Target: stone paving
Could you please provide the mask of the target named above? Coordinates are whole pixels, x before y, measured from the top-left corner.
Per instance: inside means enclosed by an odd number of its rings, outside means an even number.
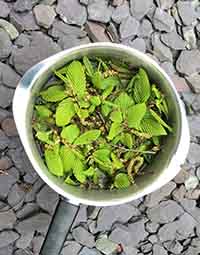
[[[0,0],[0,175],[0,255],[34,255],[38,254],[59,196],[48,187],[44,183],[37,175],[29,162],[18,137],[13,118],[11,108],[13,94],[19,80],[26,70],[39,61],[57,52],[78,45],[98,41],[109,41],[121,43],[145,52],[161,65],[175,82],[178,90],[185,104],[191,131],[191,145],[188,157],[180,173],[175,179],[157,191],[141,199],[113,208],[98,208],[82,206],[63,247],[61,255],[109,255],[113,254],[134,255],[165,255],[169,254],[198,255],[200,251],[200,4],[199,0],[188,1],[176,0],[79,0],[10,0]]]

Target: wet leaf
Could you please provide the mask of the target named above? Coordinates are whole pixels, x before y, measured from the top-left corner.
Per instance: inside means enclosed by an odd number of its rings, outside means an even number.
[[[81,183],[85,183],[86,181],[86,175],[84,173],[84,165],[80,159],[76,159],[74,162],[73,171],[73,173],[77,180]]]
[[[74,140],[79,136],[80,132],[80,130],[76,124],[72,124],[68,126],[63,128],[61,133],[61,137],[65,139],[67,142],[72,143],[73,143]]]
[[[142,104],[137,104],[132,106],[128,109],[127,118],[127,120],[129,128],[134,128],[138,129],[139,126],[141,121],[143,118],[145,114],[147,109],[145,103],[140,103]]]
[[[39,116],[39,117],[44,118],[50,117],[52,115],[52,111],[48,109],[48,107],[44,105],[36,105],[35,107],[36,111]]]
[[[146,133],[152,136],[158,136],[167,135],[167,133],[161,124],[156,121],[152,118],[145,118],[141,121],[140,125],[140,129],[141,131]]]
[[[42,141],[42,142],[50,145],[54,145],[54,142],[49,138],[51,137],[49,137],[52,132],[53,131],[37,131],[36,136],[38,140]]]
[[[70,86],[71,86],[74,93],[76,95],[80,97],[82,97],[85,95],[86,89],[86,79],[83,66],[82,65],[79,61],[74,61],[68,66],[67,71],[67,77],[69,80]]]
[[[41,92],[40,93],[41,97],[46,101],[49,102],[57,102],[62,100],[67,97],[66,96],[65,90],[63,86],[52,86],[47,89]]]
[[[111,125],[108,136],[107,135],[108,140],[113,140],[113,138],[115,138],[122,130],[122,128],[121,123],[115,122],[114,121]]]
[[[91,104],[95,106],[99,106],[101,104],[101,100],[100,96],[91,96],[90,100]]]
[[[127,133],[123,133],[120,138],[121,141],[123,145],[124,145],[131,149],[133,145],[133,136],[131,134]]]
[[[131,185],[131,181],[130,183],[129,178],[127,174],[123,173],[118,173],[120,174],[116,175],[114,182],[114,186],[119,189],[121,189],[129,187]]]
[[[108,116],[112,109],[112,107],[106,104],[102,104],[101,107],[101,112],[104,117]]]
[[[172,132],[172,128],[165,122],[164,122],[156,112],[151,109],[150,108],[150,112],[155,119],[155,121],[156,119],[158,123],[159,123],[166,128],[171,132]]]
[[[64,172],[67,173],[72,171],[74,166],[74,162],[76,161],[76,157],[73,151],[69,148],[65,146],[61,146],[60,153],[60,155],[63,165]]]
[[[57,146],[53,146],[52,148],[45,149],[45,154],[44,152],[45,160],[45,161],[50,172],[55,175],[58,176],[63,176],[64,172],[62,161],[59,153],[58,148]]]
[[[113,168],[117,170],[123,168],[124,166],[120,159],[112,152],[111,154],[112,164]]]
[[[133,105],[134,103],[133,99],[124,92],[123,92],[115,99],[114,103],[119,106],[123,114],[124,115],[125,115],[129,107]]]
[[[110,119],[114,122],[122,123],[121,122],[123,121],[122,117],[122,113],[119,111],[116,110],[112,112],[110,116]]]
[[[94,73],[92,77],[92,82],[95,87],[99,89],[101,89],[102,79],[103,81],[103,76],[101,72],[98,71]]]
[[[60,127],[65,126],[65,125],[69,124],[72,118],[75,114],[74,104],[70,98],[63,100],[58,106],[56,109],[56,125]]]
[[[95,130],[90,130],[86,132],[81,135],[75,140],[74,145],[80,145],[89,144],[95,141],[96,140],[97,140],[101,133],[101,131],[99,130],[93,129]]]
[[[107,78],[106,78],[101,81],[101,86],[100,88],[104,90],[111,86],[113,86],[113,87],[118,85],[120,82],[119,78],[116,76],[111,76]]]

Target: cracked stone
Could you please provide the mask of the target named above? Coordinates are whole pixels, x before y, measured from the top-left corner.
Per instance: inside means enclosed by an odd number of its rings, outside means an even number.
[[[200,93],[200,74],[194,74],[185,78],[187,79],[187,80],[192,89],[195,93]]]
[[[10,9],[8,5],[5,1],[0,1],[0,8],[1,12],[0,13],[0,17],[5,18],[7,18],[10,12]]]
[[[190,176],[185,182],[186,191],[187,190],[192,190],[196,188],[198,186],[199,182],[198,178],[195,176]]]
[[[188,27],[183,27],[182,29],[183,33],[183,37],[187,43],[187,49],[192,49],[196,48],[197,41],[195,33],[194,28],[193,26],[186,26]]]
[[[158,8],[157,7],[154,15],[153,18],[153,23],[156,29],[160,31],[171,32],[174,30],[175,24],[173,17],[166,12],[161,9]]]
[[[139,36],[141,37],[145,37],[143,38],[147,37],[150,37],[151,33],[152,35],[153,29],[151,22],[147,19],[143,19],[141,23],[139,31]]]
[[[120,23],[119,31],[121,39],[125,39],[133,36],[137,34],[139,29],[139,22],[133,17],[128,17],[124,20],[123,20],[121,24]]]
[[[154,54],[161,62],[168,61],[172,62],[172,53],[168,47],[163,44],[160,40],[160,38],[159,34],[155,33],[156,34],[153,34],[152,38],[153,50]]]
[[[16,223],[16,219],[17,219],[15,214],[13,210],[11,209],[7,211],[0,212],[0,231],[4,230],[5,229],[12,229],[15,223]]]
[[[167,255],[168,253],[161,245],[155,244],[154,243],[153,250],[153,255]]]
[[[17,136],[18,134],[15,124],[14,119],[10,118],[5,118],[7,119],[3,120],[2,125],[1,125],[3,130],[7,136]]]
[[[10,66],[0,62],[0,82],[4,85],[12,88],[16,88],[17,84],[18,84],[21,77],[13,70]]]
[[[79,253],[79,255],[101,255],[100,252],[99,252],[95,249],[90,249],[86,247],[84,247]]]
[[[9,140],[2,130],[0,128],[0,150],[3,150],[8,147],[9,141]],[[1,99],[1,95],[0,93],[0,97]],[[0,91],[1,93],[1,88]]]
[[[150,233],[156,233],[159,227],[159,224],[154,222],[147,222],[146,227],[145,225],[146,230]]]
[[[176,184],[172,181],[168,183],[162,187],[158,190],[146,196],[144,202],[145,206],[149,207],[153,207],[155,206],[161,201],[168,197],[176,187]]]
[[[79,209],[78,213],[72,225],[71,229],[72,229],[77,226],[81,224],[82,223],[87,223],[87,206],[85,205],[81,205]]]
[[[130,9],[132,16],[140,20],[141,19],[148,13],[151,8],[153,4],[153,1],[151,0],[145,1],[147,0],[131,0],[130,3]]]
[[[78,0],[67,0],[69,1],[62,0],[58,0],[58,5],[57,3],[56,11],[60,16],[60,17],[64,22],[68,24],[77,25],[81,26],[86,22],[87,16],[86,8],[82,5],[80,4]]]
[[[118,6],[113,12],[112,15],[112,19],[115,23],[120,24],[123,20],[124,19],[128,17],[129,15],[130,17],[129,4],[126,0],[122,5]]]
[[[22,190],[18,184],[16,184],[13,186],[12,187],[8,195],[8,203],[13,207],[14,207],[23,201],[25,196],[25,192]]]
[[[31,39],[31,43],[29,47],[25,47],[20,49],[16,49],[12,54],[12,60],[13,64],[18,72],[22,74],[26,71],[32,66],[42,60],[60,51],[60,48],[52,39],[40,32],[32,32]]]
[[[19,234],[13,231],[7,230],[8,231],[4,231],[0,233],[0,248],[2,248],[8,246],[8,245],[13,243],[19,238]]]
[[[186,42],[175,32],[177,31],[173,31],[169,33],[162,34],[161,37],[162,42],[168,46],[169,47],[176,50],[181,50],[186,48]]]
[[[106,255],[109,255],[115,253],[117,250],[118,244],[112,241],[112,238],[109,237],[109,240],[105,234],[104,236],[103,236],[98,239],[97,238],[96,244],[96,248],[101,252]],[[111,234],[112,236],[112,233]],[[120,236],[120,233],[119,234]]]
[[[15,228],[19,233],[23,234],[30,233],[34,231],[37,231],[41,233],[45,233],[46,232],[51,219],[51,218],[48,214],[44,213],[38,213],[38,214],[31,217],[25,219],[19,222],[15,227]]]
[[[129,221],[130,218],[132,218],[132,209],[134,209],[133,206],[132,206],[128,204],[124,204],[117,207],[110,207],[102,208],[100,212],[99,213],[97,221],[97,228],[100,232],[101,231],[109,230],[115,222],[125,223]]]
[[[60,255],[74,255],[79,254],[80,249],[81,251],[82,246],[78,243],[74,241],[67,241],[66,243],[65,241],[65,246],[63,247]]]
[[[192,2],[188,1],[178,1],[177,4],[177,8],[182,21],[185,26],[190,25],[194,22],[196,21],[197,15],[195,11],[194,4],[193,6]]]
[[[88,19],[94,21],[102,22],[103,23],[107,23],[109,22],[111,18],[112,12],[111,8],[108,7],[108,5],[107,1],[103,0],[101,1],[94,1],[90,3],[89,4],[87,8],[88,12]]]
[[[193,50],[189,51],[185,50],[183,51],[182,51],[176,63],[176,67],[179,72],[183,74],[190,75],[197,73],[200,71],[200,51],[198,50]],[[190,65],[187,64],[190,63]]]
[[[32,12],[28,12],[20,13],[20,14],[16,12],[11,12],[10,16],[10,20],[12,24],[16,27],[19,32],[23,32],[24,30],[26,31],[30,31],[39,29],[38,25],[36,23],[34,16]]]
[[[39,211],[39,206],[35,203],[28,203],[26,204],[25,204],[23,208],[21,210],[17,211],[16,215],[18,219],[21,219],[19,220],[26,218],[32,214],[34,214]]]
[[[190,164],[196,165],[196,164],[200,163],[200,157],[199,159],[200,151],[200,145],[199,145],[195,143],[191,143],[190,146],[189,152],[187,157]]]
[[[181,254],[181,253],[183,249],[183,246],[180,244],[181,243],[175,240],[172,241],[168,241],[164,243],[164,246],[168,251],[174,253],[172,254],[177,254],[177,255]]]
[[[12,44],[9,37],[8,33],[1,28],[0,29],[0,60],[3,59],[7,58],[10,54],[12,49]]]
[[[83,227],[79,226],[79,227],[74,228],[72,232],[72,234],[75,240],[79,243],[84,246],[86,246],[90,248],[92,248],[96,245],[95,244],[94,236],[85,229]]]
[[[17,0],[14,5],[14,10],[18,12],[22,12],[29,11],[32,9],[32,1],[30,0]]]
[[[173,5],[175,1],[176,0],[156,0],[156,2],[159,8],[164,9],[162,10],[167,10],[171,8]]]
[[[147,215],[150,220],[154,222],[161,223],[166,223],[174,221],[174,220],[182,214],[183,214],[183,210],[175,201],[169,200],[168,201],[164,201],[159,204],[160,205],[154,206],[154,207],[147,210]]]
[[[33,11],[36,19],[36,21],[38,25],[47,29],[53,24],[56,14],[53,7],[47,5],[41,4],[35,6]]]
[[[26,249],[30,244],[33,238],[34,234],[34,232],[29,232],[31,233],[22,234],[18,240],[17,240],[15,244],[17,248]]]
[[[40,191],[37,195],[36,200],[37,203],[40,207],[41,208],[51,214],[53,214],[53,213],[58,202],[59,198],[58,194],[54,191],[47,185],[45,185]]]

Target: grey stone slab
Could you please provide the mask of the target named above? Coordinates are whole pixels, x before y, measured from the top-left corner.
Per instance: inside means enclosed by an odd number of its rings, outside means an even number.
[[[185,78],[187,79],[187,80],[190,86],[195,93],[200,93],[200,74],[194,74]]]
[[[181,73],[187,75],[191,75],[199,72],[200,70],[200,51],[198,50],[193,50],[189,51],[185,50],[183,51],[182,51],[176,63],[176,69]],[[190,63],[190,65],[187,64]]]
[[[164,9],[162,10],[167,10],[171,8],[173,5],[175,1],[176,0],[156,0],[156,2],[159,8]]]
[[[190,130],[190,135],[193,137],[200,136],[200,128],[199,130],[200,122],[200,115],[195,115],[197,116],[193,115],[195,116],[189,116],[188,118]]]
[[[123,225],[120,225],[115,228],[114,229],[109,236],[109,240],[110,240],[117,244],[118,243],[122,244],[124,248],[124,246],[129,246],[133,245],[132,240],[132,233],[129,229],[129,228]]]
[[[57,3],[56,11],[60,16],[60,17],[65,23],[77,25],[81,26],[86,22],[87,16],[86,8],[82,5],[80,4],[78,0],[67,0],[69,1],[62,0],[58,0],[58,5]]]
[[[45,185],[40,191],[37,195],[36,197],[36,201],[40,208],[47,212],[51,214],[53,214],[53,213],[58,202],[59,198],[58,194],[54,191],[47,185]]]
[[[14,5],[14,10],[18,12],[21,12],[30,11],[32,8],[33,7],[32,2],[31,0],[17,0]]]
[[[130,3],[130,9],[132,16],[138,19],[142,19],[149,11],[152,5],[153,5],[153,1],[151,0],[147,1],[145,0],[131,0]]]
[[[199,145],[195,143],[191,143],[190,146],[189,152],[187,157],[190,164],[197,165],[199,162],[200,164],[199,152],[200,154],[200,145]]]
[[[183,198],[184,200],[184,198],[186,194],[186,189],[184,185],[181,185],[181,186],[173,191],[172,195],[173,199],[177,201],[181,201]]]
[[[24,201],[25,195],[25,193],[18,184],[15,184],[10,190],[9,194],[8,195],[8,203],[13,207],[14,207],[20,203]]]
[[[186,191],[187,190],[192,190],[196,188],[198,186],[199,182],[198,178],[196,176],[192,176],[192,174],[185,182]]]
[[[154,222],[161,223],[165,223],[172,222],[184,212],[182,208],[174,201],[170,200],[166,201],[164,201],[159,204],[160,205],[154,206],[154,207],[147,210],[147,215],[150,220]]]
[[[145,229],[150,233],[156,233],[159,227],[159,224],[154,222],[147,222],[145,226]]]
[[[89,21],[86,23],[85,30],[87,31],[88,35],[93,42],[110,42],[110,39],[106,33],[105,25],[104,27],[102,24],[94,22]]]
[[[180,242],[179,242],[175,240],[173,241],[168,241],[164,243],[164,246],[166,249],[167,250],[170,252],[174,253],[172,254],[177,254],[177,255],[181,254],[181,253],[183,249],[183,247]]]
[[[5,18],[7,18],[10,12],[10,9],[8,5],[5,1],[1,0],[0,3],[0,11],[1,9],[0,13],[0,17]]]
[[[122,43],[129,46],[144,53],[146,52],[146,44],[144,39],[142,38],[137,38],[133,40],[127,40],[127,43],[126,41]]]
[[[82,223],[87,223],[88,218],[87,217],[87,206],[85,205],[80,205],[80,208],[76,217],[71,228],[72,229],[77,226],[81,224]]]
[[[110,21],[112,13],[112,9],[108,7],[108,5],[107,1],[103,0],[101,1],[94,1],[90,3],[89,4],[87,8],[88,14],[88,19],[94,21],[103,22],[101,23],[106,23]]]
[[[144,204],[148,207],[152,207],[156,206],[159,202],[167,198],[172,192],[176,187],[176,184],[172,181],[168,183],[158,190],[146,196],[145,199]]]
[[[29,47],[24,47],[20,49],[16,49],[13,53],[12,56],[13,66],[14,64],[16,70],[21,74],[22,74],[26,71],[32,66],[42,60],[60,51],[60,48],[52,39],[40,32],[33,32],[31,35],[31,43]]]
[[[10,230],[5,230],[7,231],[2,231],[0,234],[0,248],[6,247],[10,244],[14,243],[19,237],[19,234],[15,232]]]
[[[12,44],[9,36],[7,32],[5,31],[0,27],[0,60],[3,59],[7,58],[10,54],[12,49]]]
[[[61,254],[59,255],[74,255],[78,254],[82,247],[80,244],[74,241],[67,241],[62,249]]]
[[[39,211],[40,208],[39,207],[36,203],[26,203],[23,207],[23,208],[16,212],[16,214],[17,218],[21,220],[30,216],[31,215],[32,215]]]
[[[16,128],[15,122],[13,118],[9,117],[10,118],[7,118],[3,120],[1,125],[3,130],[8,137],[13,137],[18,135],[18,132]]]
[[[162,62],[167,61],[172,62],[172,53],[169,48],[162,43],[160,39],[160,35],[158,33],[154,33],[152,37],[153,52],[156,57]]]
[[[185,41],[181,38],[176,31],[173,31],[169,33],[162,34],[161,37],[162,42],[168,46],[169,47],[176,50],[181,50],[186,49],[186,45],[187,45]]]
[[[9,106],[11,105],[9,104],[11,104],[14,93],[14,90],[6,87],[4,86],[0,83],[0,107],[5,108]],[[1,144],[0,147],[2,147]]]
[[[154,244],[153,249],[153,254],[156,255],[167,255],[168,253],[163,247],[163,246],[156,244]]]
[[[15,214],[13,210],[11,209],[7,211],[0,212],[0,231],[1,231],[5,229],[12,229],[14,225],[15,224],[17,219]]]
[[[13,70],[10,66],[0,62],[0,79],[1,83],[2,83],[6,86],[13,88],[17,88],[16,87],[21,77]]]
[[[153,23],[156,29],[160,31],[170,32],[174,30],[175,26],[175,23],[173,17],[166,12],[161,9],[158,8],[157,7],[154,15],[153,18]]]
[[[36,21],[38,25],[47,29],[53,24],[56,14],[54,7],[52,7],[47,5],[41,4],[35,6],[33,11],[36,19]]]
[[[138,245],[137,244],[141,241],[142,241],[148,236],[148,232],[145,229],[145,225],[146,219],[143,219],[139,220],[133,223],[129,224],[128,223],[128,227],[131,232],[132,242],[132,246]]]
[[[76,37],[68,35],[63,37],[58,40],[58,44],[63,50],[65,49],[69,49],[69,48],[85,44],[90,43],[90,39],[87,37],[81,38],[79,39]]]
[[[191,25],[194,21],[195,23],[195,21],[197,17],[197,13],[195,12],[195,8],[191,1],[178,1],[177,4],[177,8],[182,21],[184,25]]]
[[[34,232],[30,232],[28,233],[22,234],[18,240],[16,241],[15,246],[18,248],[22,249],[26,249],[30,244],[33,238],[34,234]]]
[[[129,3],[126,1],[124,1],[124,3],[116,8],[113,12],[112,15],[112,19],[115,23],[120,24],[123,20],[129,16],[130,16]]]
[[[185,26],[187,27],[182,27],[182,31],[183,35],[184,38],[187,43],[187,49],[195,49],[197,46],[197,40],[194,28],[193,26]]]
[[[131,37],[132,37],[138,33],[139,27],[139,22],[133,17],[126,17],[128,18],[124,19],[120,25],[119,30],[120,35],[121,39],[125,39]]]
[[[72,234],[75,240],[82,245],[85,246],[90,247],[88,248],[92,248],[96,245],[95,244],[94,236],[90,233],[84,228],[80,226],[75,228],[74,228],[72,232]]]
[[[31,243],[32,245],[33,253],[35,254],[39,254],[40,251],[45,238],[43,237],[45,236],[39,235],[38,235],[34,237]],[[62,254],[60,255],[64,255],[66,254]]]
[[[0,248],[0,255],[13,255],[13,251],[14,253],[13,249],[13,245],[12,244],[6,247]]]
[[[0,197],[1,199],[5,199],[8,195],[9,192],[11,188],[16,182],[17,181],[16,178],[11,175],[7,174],[9,175],[6,174],[5,175],[1,175],[0,182]]]
[[[143,38],[150,37],[153,31],[152,23],[147,19],[143,19],[141,22],[139,30],[139,33],[138,33],[140,37],[145,37]]]
[[[166,61],[162,63],[161,62],[161,66],[165,71],[169,76],[170,74],[170,76],[175,74],[176,72],[175,68],[173,64],[174,63],[168,62],[170,61]]]
[[[105,234],[104,236],[103,236],[98,239],[97,238],[96,244],[96,248],[102,253],[106,255],[107,255],[111,254],[116,253],[118,245],[117,243],[112,241],[112,238],[109,238],[109,240]],[[119,234],[120,236],[120,231]],[[112,236],[112,233],[111,234]]]

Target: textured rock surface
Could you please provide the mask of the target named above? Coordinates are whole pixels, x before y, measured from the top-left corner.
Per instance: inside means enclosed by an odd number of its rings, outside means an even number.
[[[53,191],[40,179],[30,163],[23,149],[16,130],[11,109],[13,95],[16,87],[25,71],[43,59],[65,49],[91,42],[118,42],[144,52],[158,63],[171,77],[186,106],[191,137],[191,146],[186,162],[182,167],[182,171],[170,182],[160,189],[144,197],[124,205],[103,208],[88,206],[81,206],[79,211],[64,244],[61,255],[109,255],[113,254],[132,255],[199,255],[200,239],[200,210],[199,206],[200,190],[200,138],[200,43],[200,9],[198,1],[168,0],[67,0],[0,0],[0,232],[0,255],[38,255],[58,200],[58,195]]]

